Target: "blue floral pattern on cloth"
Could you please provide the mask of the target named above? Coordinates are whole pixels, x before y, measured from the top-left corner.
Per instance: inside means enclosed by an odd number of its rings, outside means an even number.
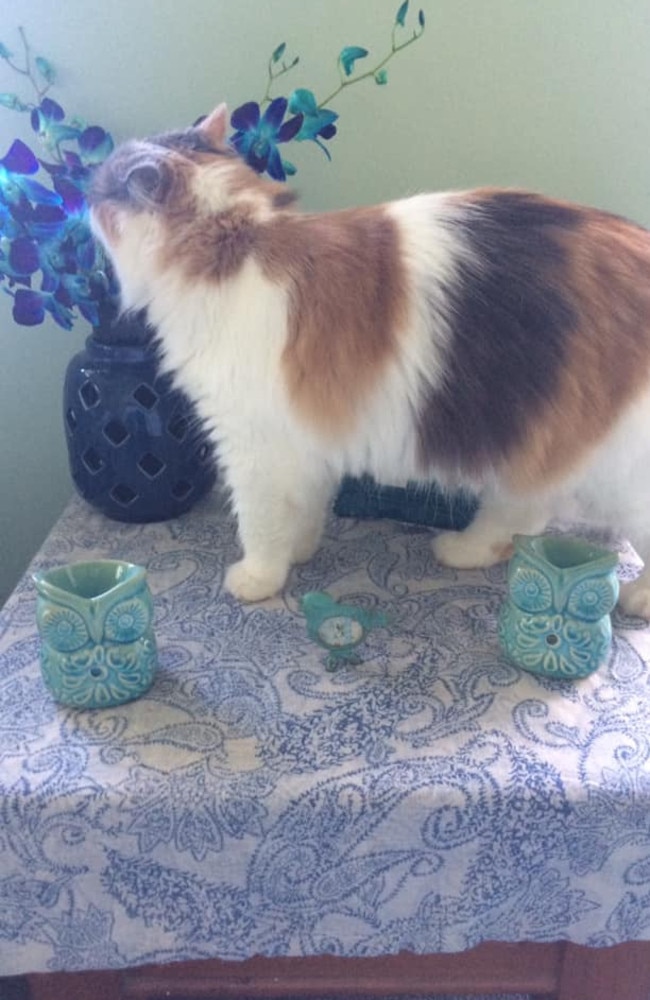
[[[96,558],[128,559],[146,567],[154,602],[160,668],[152,688],[138,701],[102,711],[82,711],[55,705],[39,673],[34,588],[26,576],[0,615],[0,967],[5,975],[42,970],[97,968],[208,957],[243,958],[257,954],[282,955],[460,951],[484,940],[568,940],[602,946],[650,935],[650,627],[614,612],[614,641],[607,663],[579,683],[535,676],[515,668],[500,651],[496,622],[506,594],[506,566],[479,571],[448,570],[433,562],[429,529],[390,521],[330,520],[322,548],[311,562],[295,570],[283,596],[260,605],[242,606],[221,590],[225,567],[238,556],[235,527],[219,497],[213,495],[178,520],[146,525],[112,522],[74,498],[43,547],[31,569]],[[300,598],[320,589],[370,615],[385,614],[387,625],[369,632],[359,648],[362,663],[326,670],[327,652],[308,636]],[[623,577],[638,573],[637,557],[627,548],[619,570]],[[76,622],[59,623],[72,642]]]

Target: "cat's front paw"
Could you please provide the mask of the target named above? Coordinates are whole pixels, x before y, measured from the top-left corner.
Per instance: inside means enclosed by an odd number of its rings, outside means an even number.
[[[281,590],[286,580],[287,574],[287,569],[277,570],[261,569],[259,565],[244,558],[240,561],[230,566],[225,576],[225,587],[234,597],[243,602],[259,602],[274,596]]]
[[[513,546],[511,542],[489,540],[485,538],[477,537],[476,533],[465,531],[447,531],[440,534],[433,540],[432,545],[434,556],[443,565],[454,568],[462,569],[481,568],[488,567],[503,561],[509,559],[513,552]]]
[[[642,577],[635,581],[622,584],[620,593],[619,602],[621,608],[625,614],[642,618],[650,621],[650,581],[646,578],[644,573]]]

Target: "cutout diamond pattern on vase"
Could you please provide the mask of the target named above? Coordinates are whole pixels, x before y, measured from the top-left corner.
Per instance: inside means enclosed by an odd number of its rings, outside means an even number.
[[[183,500],[189,496],[192,491],[193,487],[191,483],[185,480],[181,480],[173,485],[171,492],[173,497],[179,500]]]
[[[119,482],[111,491],[111,497],[119,504],[125,507],[130,505],[137,497],[137,493],[132,488],[127,485]]]
[[[158,401],[159,397],[157,393],[148,385],[146,383],[142,383],[133,391],[133,397],[145,410],[152,410]]]
[[[84,465],[93,476],[100,472],[105,465],[105,463],[101,456],[96,449],[91,446],[85,450],[82,456],[82,461]]]
[[[145,475],[151,479],[154,479],[162,473],[166,467],[164,462],[151,452],[147,452],[138,461],[138,466]]]
[[[79,493],[91,504],[108,516],[122,521],[141,522],[164,520],[184,513],[213,486],[216,476],[213,449],[189,399],[174,386],[170,375],[160,375],[156,353],[140,319],[136,323],[140,330],[133,329],[133,320],[119,322],[99,329],[87,339],[85,349],[70,360],[66,374],[63,413],[72,478]]]
[[[79,396],[85,409],[90,409],[98,405],[100,398],[100,393],[98,387],[91,379],[82,384],[79,390]]]
[[[120,446],[126,441],[129,436],[129,432],[121,421],[117,419],[111,419],[106,425],[103,430],[104,435],[110,443],[116,446]]]

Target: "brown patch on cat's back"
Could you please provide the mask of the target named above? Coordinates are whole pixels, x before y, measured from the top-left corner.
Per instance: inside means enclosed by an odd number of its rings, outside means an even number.
[[[165,243],[163,265],[181,264],[188,278],[219,282],[233,277],[251,254],[257,241],[260,224],[271,219],[278,207],[290,204],[296,197],[282,185],[260,177],[236,157],[215,161],[215,156],[198,151],[189,156],[193,165],[178,163],[178,169],[185,172],[184,184],[177,187],[183,193],[166,208],[167,239]],[[221,192],[223,206],[211,207],[209,199],[202,205],[193,191],[198,187],[197,178],[205,171],[211,171],[215,187]]]
[[[565,360],[557,373],[557,383],[542,418],[530,431],[526,441],[509,463],[509,479],[516,489],[538,488],[563,476],[587,461],[592,448],[605,438],[625,411],[650,384],[650,232],[616,216],[586,209],[579,227],[564,236],[568,273],[565,277],[576,309],[577,323],[567,340]]]
[[[307,420],[329,435],[340,436],[351,428],[365,400],[396,353],[398,334],[405,325],[407,309],[406,275],[400,256],[398,226],[382,206],[318,215],[280,214],[266,225],[260,227],[255,254],[267,278],[286,286],[289,299],[287,340],[283,358],[284,373],[292,401]]]
[[[169,238],[165,243],[163,264],[181,266],[188,279],[218,282],[233,277],[243,265],[252,250],[255,240],[255,229],[248,211],[237,209],[198,219],[194,217],[190,219],[182,213],[168,216],[167,223]]]
[[[201,280],[217,282],[231,278],[241,267],[251,251],[255,236],[254,213],[250,205],[233,201],[232,205],[226,203],[223,210],[210,211],[208,205],[203,211],[194,189],[196,171],[203,169],[202,154],[193,154],[192,162],[178,163],[177,168],[184,182],[177,185],[177,196],[165,207],[164,220],[166,235],[160,249],[162,267],[181,267],[188,280]],[[226,190],[230,173],[236,171],[238,164],[225,159],[216,169],[224,173],[223,184]]]

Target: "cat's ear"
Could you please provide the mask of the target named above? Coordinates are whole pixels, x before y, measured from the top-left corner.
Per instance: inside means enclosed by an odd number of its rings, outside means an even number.
[[[226,103],[221,103],[207,116],[202,120],[198,126],[199,129],[213,145],[217,146],[226,144],[227,134],[229,122],[229,115]]]
[[[172,179],[170,168],[163,160],[152,157],[138,163],[133,166],[128,173],[126,180],[126,186],[129,194],[133,201],[142,206],[152,208],[160,205],[164,202],[170,187]]]

